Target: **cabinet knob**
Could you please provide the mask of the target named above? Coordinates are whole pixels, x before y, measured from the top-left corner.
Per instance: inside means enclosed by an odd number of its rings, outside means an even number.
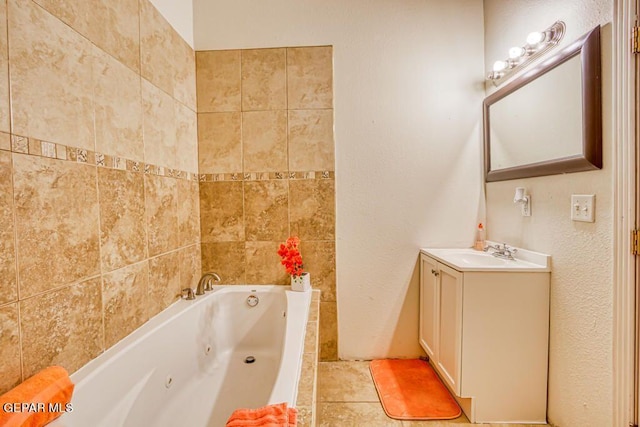
[[[435,269],[431,269],[431,273],[435,275],[435,276],[439,276],[439,271],[438,273]]]

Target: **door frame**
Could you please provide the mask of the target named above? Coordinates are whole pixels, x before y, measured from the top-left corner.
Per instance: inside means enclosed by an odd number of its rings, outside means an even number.
[[[637,407],[638,401],[636,390],[637,369],[636,332],[636,259],[631,253],[631,231],[636,227],[637,215],[640,211],[637,207],[636,193],[638,186],[638,159],[636,116],[636,76],[635,59],[630,47],[631,32],[636,20],[637,0],[614,0],[612,89],[613,95],[613,119],[612,126],[613,148],[614,204],[614,279],[613,310],[614,318],[613,351],[613,406],[613,426],[625,426],[637,423]]]

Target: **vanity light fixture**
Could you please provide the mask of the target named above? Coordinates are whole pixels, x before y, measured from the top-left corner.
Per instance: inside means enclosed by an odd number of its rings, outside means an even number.
[[[541,32],[533,32],[528,34],[525,45],[521,47],[513,47],[509,49],[507,59],[494,62],[492,71],[488,73],[487,79],[492,81],[497,87],[498,81],[514,71],[517,67],[522,66],[532,61],[549,50],[560,42],[564,35],[566,27],[563,21],[556,21],[553,25]]]

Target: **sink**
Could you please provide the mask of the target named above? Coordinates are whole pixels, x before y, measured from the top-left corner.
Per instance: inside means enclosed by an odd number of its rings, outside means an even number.
[[[496,257],[492,255],[484,253],[456,253],[454,252],[449,255],[448,259],[457,264],[460,264],[472,266],[506,266],[513,261]]]
[[[519,271],[528,272],[550,271],[550,256],[545,254],[530,251],[518,248],[514,256],[514,260],[499,258],[494,256],[490,253],[478,251],[470,248],[447,248],[443,249],[421,249],[422,252],[459,271]]]

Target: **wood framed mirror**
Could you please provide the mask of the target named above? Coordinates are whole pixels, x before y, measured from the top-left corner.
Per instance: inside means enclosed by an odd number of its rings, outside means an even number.
[[[557,54],[545,60],[486,98],[483,103],[485,179],[488,182],[601,169],[602,165],[602,125],[600,27],[596,27]]]

